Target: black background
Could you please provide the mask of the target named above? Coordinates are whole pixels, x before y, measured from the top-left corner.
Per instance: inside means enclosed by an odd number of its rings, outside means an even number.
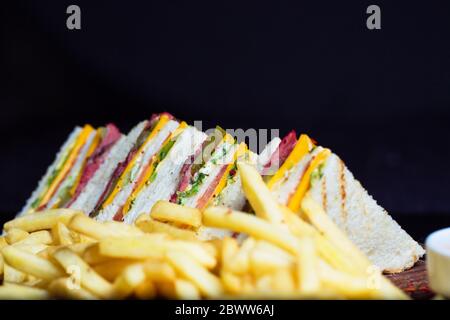
[[[450,225],[450,175],[449,164],[450,108],[450,5],[448,1],[316,1],[312,3],[301,1],[192,1],[180,2],[158,1],[41,1],[1,1],[1,28],[0,100],[1,111],[0,206],[4,220],[20,209],[53,158],[60,145],[75,125],[88,122],[96,126],[113,121],[125,132],[153,112],[168,111],[186,121],[203,120],[205,129],[217,124],[227,128],[279,128],[282,135],[292,129],[307,133],[342,157],[354,174],[377,200],[409,231],[421,239],[431,229]],[[80,5],[82,13],[82,30],[72,32],[66,28],[66,7],[71,4]],[[382,8],[382,29],[373,31],[366,29],[366,6],[376,3]]]

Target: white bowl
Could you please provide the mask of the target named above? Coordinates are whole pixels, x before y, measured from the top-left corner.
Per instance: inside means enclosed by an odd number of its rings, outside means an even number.
[[[428,236],[426,240],[427,262],[427,268],[430,286],[433,291],[446,297],[450,298],[450,228],[446,228],[434,232]]]

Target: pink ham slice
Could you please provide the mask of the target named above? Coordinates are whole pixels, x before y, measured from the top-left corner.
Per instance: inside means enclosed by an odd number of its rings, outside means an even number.
[[[203,150],[203,148],[207,145],[208,141],[205,141],[194,154],[189,157],[184,163],[180,172],[180,181],[178,186],[174,194],[171,196],[170,201],[176,204],[178,196],[178,192],[182,192],[186,190],[186,189],[189,185],[191,180],[193,177],[192,172],[192,168],[196,161],[195,161]]]
[[[263,166],[262,175],[268,175],[269,170],[278,169],[285,161],[294,148],[297,142],[297,137],[296,132],[293,130],[283,138],[275,151],[271,156],[268,162]]]
[[[221,179],[227,170],[228,164],[224,164],[221,168],[219,172],[214,179],[210,184],[207,189],[199,199],[198,199],[196,207],[200,209],[203,209],[208,203],[215,190]]]
[[[110,150],[114,144],[118,141],[121,136],[119,129],[113,124],[106,124],[106,132],[101,142],[97,147],[93,153],[86,162],[85,166],[78,185],[73,198],[65,207],[68,207],[76,200],[90,180],[94,175],[104,161]]]
[[[105,189],[99,199],[95,208],[91,214],[97,212],[101,204],[106,200],[107,196],[111,193],[113,188],[114,188],[115,184],[122,174],[126,168],[128,164],[133,158],[137,150],[135,149],[130,152],[127,157],[124,161],[119,163],[113,173]]]

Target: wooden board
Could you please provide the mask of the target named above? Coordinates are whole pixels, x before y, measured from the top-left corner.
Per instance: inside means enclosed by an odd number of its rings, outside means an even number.
[[[422,300],[431,299],[434,295],[429,286],[426,268],[426,262],[423,260],[419,260],[413,268],[397,274],[390,274],[386,275],[392,282],[408,294],[412,299]]]

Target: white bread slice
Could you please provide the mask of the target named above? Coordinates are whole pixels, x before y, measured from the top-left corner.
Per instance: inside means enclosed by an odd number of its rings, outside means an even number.
[[[153,138],[145,147],[139,161],[136,161],[132,170],[136,170],[135,178],[130,180],[116,195],[112,202],[98,213],[97,220],[104,221],[111,221],[118,211],[126,202],[129,196],[131,195],[142,172],[145,168],[145,164],[149,163],[151,158],[157,153],[170,133],[171,133],[178,127],[179,123],[176,121],[170,120]]]
[[[146,125],[147,121],[142,121],[133,128],[126,136],[122,135],[116,143],[111,148],[100,167],[96,171],[76,200],[71,204],[70,208],[80,210],[88,214],[94,209],[109,181],[114,171],[119,163],[125,160],[128,154],[134,145],[138,137]]]
[[[38,184],[37,188],[35,189],[23,208],[21,210],[15,217],[19,217],[29,212],[31,208],[32,203],[38,198],[46,184],[48,179],[58,163],[62,160],[65,150],[71,146],[78,136],[82,129],[81,127],[77,126],[71,133],[58,152],[53,162],[48,168],[45,174],[41,179]]]
[[[154,204],[159,200],[169,200],[175,191],[179,183],[181,169],[187,158],[191,156],[201,146],[202,142],[206,139],[207,135],[193,127],[189,125],[176,139],[176,141],[163,161],[155,168],[156,176],[152,183],[143,188],[137,197],[130,211],[124,217],[124,223],[132,224],[141,213],[149,213]]]
[[[277,149],[280,143],[281,143],[281,139],[279,137],[275,137],[268,143],[258,156],[258,162],[257,166],[259,172],[261,172],[265,165],[269,162],[272,155]],[[279,168],[274,168],[272,169],[276,170]]]
[[[310,192],[314,200],[321,204],[332,220],[345,232],[352,242],[359,247],[361,251],[367,255],[371,262],[386,272],[393,273],[400,272],[411,267],[425,252],[422,247],[407,234],[391,217],[367,192],[356,179],[337,155],[331,154],[322,168],[322,177],[313,181]]]

